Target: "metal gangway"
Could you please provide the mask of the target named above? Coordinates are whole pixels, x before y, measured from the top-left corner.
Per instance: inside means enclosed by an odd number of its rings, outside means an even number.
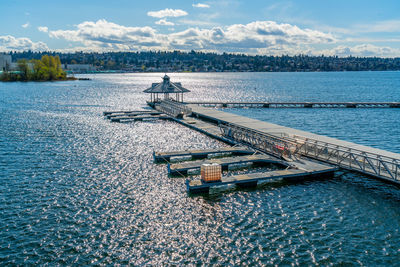
[[[192,112],[191,108],[180,102],[177,102],[173,100],[167,99],[166,100],[162,100],[158,103],[155,105],[155,109],[171,116],[176,117],[182,117],[185,115],[190,115]]]
[[[322,141],[295,135],[290,136],[286,133],[278,134],[271,134],[263,132],[250,128],[228,123],[219,123],[222,135],[235,141],[249,145],[273,155],[287,159],[296,159],[301,156],[315,159],[324,162],[329,163],[348,170],[355,171],[374,176],[379,178],[397,183],[400,183],[400,160],[398,159],[367,152],[357,149],[329,143]]]

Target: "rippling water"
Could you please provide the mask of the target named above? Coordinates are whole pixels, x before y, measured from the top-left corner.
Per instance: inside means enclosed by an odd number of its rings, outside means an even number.
[[[147,97],[140,92],[154,82],[158,82],[163,74],[115,74],[110,75],[90,75],[91,81],[44,83],[0,83],[0,264],[96,264],[105,265],[114,263],[138,265],[192,264],[247,265],[253,264],[310,265],[397,265],[400,259],[400,189],[368,178],[358,174],[343,172],[331,180],[294,183],[277,182],[264,184],[253,190],[239,190],[228,188],[213,190],[209,196],[188,196],[182,178],[168,178],[165,165],[153,164],[152,151],[218,147],[226,145],[171,122],[141,122],[126,124],[115,124],[103,119],[101,114],[103,110],[145,108],[144,104]],[[172,78],[193,91],[186,97],[190,100],[302,101],[400,101],[400,72],[360,72],[356,73],[240,73],[218,74],[171,74]],[[275,109],[230,110],[230,111],[268,121],[315,132],[393,151],[400,152],[399,110],[395,109]]]

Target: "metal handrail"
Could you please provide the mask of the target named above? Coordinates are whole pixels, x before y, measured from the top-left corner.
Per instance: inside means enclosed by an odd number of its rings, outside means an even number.
[[[377,154],[356,149],[333,144],[326,142],[300,136],[288,137],[290,136],[281,137],[246,127],[228,123],[220,123],[220,127],[223,135],[235,139],[235,135],[240,135],[240,140],[264,149],[273,154],[280,156],[287,156],[292,157],[296,155],[302,155],[337,165],[344,168],[355,170],[387,179],[400,180],[400,160],[393,158]],[[245,134],[250,133],[252,136]]]
[[[181,103],[176,102],[171,100],[161,100],[159,104],[155,107],[167,114],[175,117],[179,115],[187,115],[191,113],[192,111],[192,109]]]

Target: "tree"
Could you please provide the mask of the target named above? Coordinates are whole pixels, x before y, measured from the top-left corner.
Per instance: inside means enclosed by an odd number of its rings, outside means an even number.
[[[20,80],[25,81],[29,79],[30,77],[30,72],[27,60],[25,59],[23,59],[18,61],[18,69],[20,72]]]

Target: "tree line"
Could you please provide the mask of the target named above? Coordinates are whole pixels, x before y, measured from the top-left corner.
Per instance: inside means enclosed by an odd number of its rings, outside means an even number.
[[[209,71],[213,72],[218,71],[246,71],[269,72],[312,71],[375,71],[400,70],[400,58],[360,57],[356,57],[350,56],[346,57],[330,56],[317,56],[299,55],[293,56],[285,55],[277,56],[257,55],[235,54],[224,53],[220,54],[191,51],[192,52],[174,51],[153,51],[131,52],[112,52],[100,53],[94,52],[88,53],[84,52],[66,53],[24,51],[26,52],[12,52],[10,53],[14,59],[40,59],[45,53],[54,56],[59,56],[63,64],[90,64],[96,67],[100,71],[104,70],[131,71],[139,72],[143,71],[147,72],[156,71]]]

